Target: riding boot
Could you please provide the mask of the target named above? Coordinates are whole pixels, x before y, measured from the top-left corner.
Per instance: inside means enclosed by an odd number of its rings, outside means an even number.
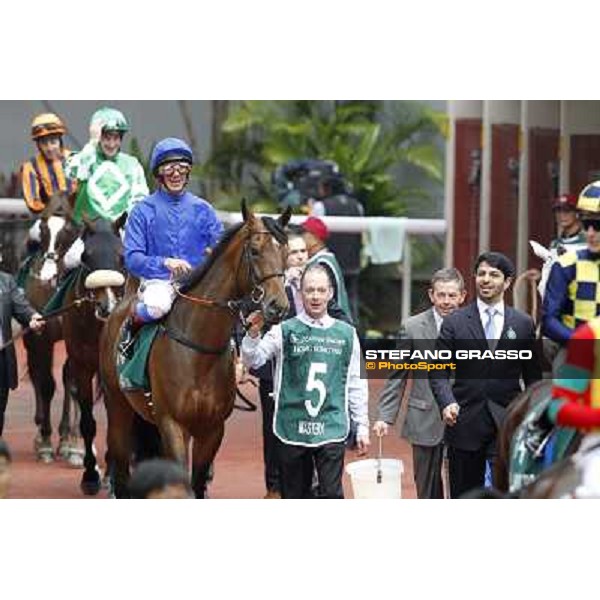
[[[119,351],[125,358],[130,359],[133,354],[134,343],[137,332],[144,323],[137,315],[133,314],[128,317],[124,323],[121,340],[119,344]]]

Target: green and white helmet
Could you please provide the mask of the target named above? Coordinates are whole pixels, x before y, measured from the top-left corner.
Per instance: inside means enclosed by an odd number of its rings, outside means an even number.
[[[116,131],[122,134],[126,133],[129,129],[127,121],[122,113],[116,109],[108,107],[103,107],[95,112],[92,117],[89,125],[91,126],[100,122],[102,126],[102,131]]]

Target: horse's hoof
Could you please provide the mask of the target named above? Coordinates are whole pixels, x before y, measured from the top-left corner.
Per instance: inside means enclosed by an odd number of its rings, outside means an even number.
[[[68,461],[71,453],[71,446],[67,438],[60,440],[56,451],[57,457],[61,460]]]
[[[34,452],[37,453],[39,449],[43,442],[43,438],[41,434],[39,433],[35,436],[34,440],[33,445]]]
[[[78,449],[74,448],[70,448],[70,451],[67,460],[69,466],[76,468],[81,468],[84,464],[84,455],[82,451]]]
[[[40,436],[38,441],[37,436],[34,443],[35,447],[36,457],[38,461],[47,464],[53,462],[54,458],[53,449],[51,443],[51,441],[49,437],[44,438]]]
[[[38,462],[45,464],[51,464],[54,460],[52,449],[44,449],[40,448],[37,453],[37,458]]]
[[[82,493],[89,496],[96,495],[99,493],[101,487],[100,480],[88,480],[82,479],[80,486]]]

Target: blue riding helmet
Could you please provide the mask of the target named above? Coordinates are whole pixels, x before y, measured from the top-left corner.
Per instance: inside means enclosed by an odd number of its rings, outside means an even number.
[[[177,138],[170,137],[162,140],[157,143],[154,148],[151,156],[150,167],[152,172],[156,175],[158,168],[167,162],[178,161],[188,162],[191,166],[193,163],[193,153],[189,145],[184,141]]]

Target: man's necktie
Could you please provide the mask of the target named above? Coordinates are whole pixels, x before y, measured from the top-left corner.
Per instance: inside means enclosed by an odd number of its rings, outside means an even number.
[[[497,344],[496,333],[495,328],[494,317],[497,312],[496,308],[490,307],[484,309],[488,316],[487,322],[485,323],[484,330],[488,344],[489,348],[493,350]]]

